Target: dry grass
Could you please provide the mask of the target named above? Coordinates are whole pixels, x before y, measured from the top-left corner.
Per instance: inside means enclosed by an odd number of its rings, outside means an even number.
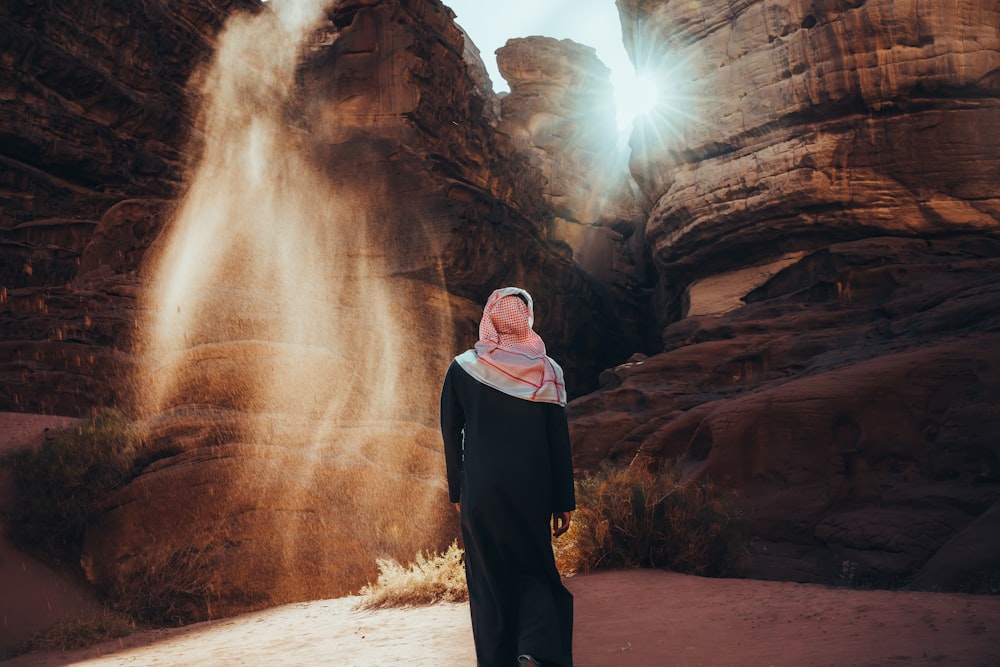
[[[658,473],[642,468],[609,468],[577,482],[577,506],[569,531],[552,542],[558,570],[564,575],[601,569],[651,567],[705,576],[738,576],[748,559],[746,524],[735,494],[701,482],[682,482],[674,467],[669,466]],[[378,560],[380,574],[376,583],[367,585],[361,592],[367,598],[358,606],[372,608],[427,605],[442,601],[465,601],[467,593],[461,550],[455,542],[445,553],[430,555],[418,554],[414,562],[405,567],[393,560]]]
[[[380,573],[376,582],[368,584],[359,591],[365,598],[358,606],[368,609],[428,605],[440,602],[461,602],[468,599],[462,551],[454,541],[443,553],[428,554],[418,553],[414,561],[405,566],[392,559],[379,559],[377,563]]]
[[[23,642],[19,649],[19,654],[39,650],[60,650],[65,651],[88,646],[108,640],[127,636],[136,630],[136,624],[125,615],[106,610],[97,614],[63,621],[42,632],[32,635]]]
[[[734,492],[722,490],[704,482],[682,482],[674,466],[667,466],[657,473],[643,468],[609,468],[577,482],[577,508],[569,534],[569,545],[559,549],[558,558],[563,571],[585,572],[598,569],[650,567],[706,576],[737,576],[745,565],[748,554],[747,548],[746,523]]]

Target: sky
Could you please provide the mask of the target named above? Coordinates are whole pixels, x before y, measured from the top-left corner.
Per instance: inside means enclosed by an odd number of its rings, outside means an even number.
[[[502,2],[491,2],[487,0],[442,0],[456,15],[456,21],[467,33],[480,51],[496,92],[508,91],[509,87],[497,70],[495,53],[509,38],[540,35],[560,39],[569,38],[576,42],[595,48],[599,58],[612,72],[612,84],[615,88],[619,108],[632,105],[623,99],[635,85],[633,68],[622,43],[620,21],[614,0],[506,0]]]

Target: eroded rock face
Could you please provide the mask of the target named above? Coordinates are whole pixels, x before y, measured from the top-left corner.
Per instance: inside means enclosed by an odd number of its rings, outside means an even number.
[[[541,173],[494,126],[496,118],[451,13],[438,1],[405,2],[338,2],[321,20],[303,53],[289,94],[274,106],[266,94],[247,90],[237,121],[253,123],[279,113],[289,124],[278,134],[310,183],[336,201],[331,216],[304,238],[324,254],[323,268],[302,286],[318,320],[340,287],[353,291],[331,319],[370,321],[378,308],[407,314],[386,324],[397,338],[418,333],[393,349],[409,350],[413,364],[400,380],[371,382],[390,392],[377,400],[364,392],[364,363],[375,374],[382,359],[354,356],[359,341],[378,353],[380,343],[366,332],[345,345],[329,339],[271,337],[271,332],[288,328],[276,256],[298,222],[276,214],[270,228],[289,232],[261,251],[240,232],[210,238],[236,276],[219,284],[193,285],[165,308],[183,318],[197,292],[219,300],[198,312],[199,328],[185,331],[184,345],[148,362],[158,334],[148,324],[164,305],[153,297],[182,209],[199,194],[189,181],[180,199],[174,171],[151,176],[155,185],[119,191],[81,223],[24,223],[74,244],[62,271],[35,275],[39,283],[15,282],[3,293],[4,365],[4,400],[20,409],[80,414],[97,405],[137,404],[156,462],[112,499],[89,533],[83,559],[91,580],[124,599],[139,586],[156,593],[135,607],[187,619],[217,616],[307,597],[351,592],[373,578],[375,557],[411,558],[417,550],[443,548],[456,531],[444,493],[442,456],[435,442],[437,387],[411,387],[431,363],[442,375],[451,356],[473,345],[484,298],[499,285],[518,284],[532,292],[538,304],[537,327],[565,369],[574,394],[595,386],[596,372],[642,344],[640,330],[611,315],[616,310],[640,317],[634,302],[620,307],[574,260],[572,251],[549,235],[551,213]],[[195,111],[173,109],[180,127],[171,137],[194,137],[173,157],[197,166],[201,148],[213,145],[209,99],[194,93]],[[389,296],[367,293],[342,259],[363,254]],[[228,186],[239,209],[255,202],[252,170],[245,180]],[[410,509],[406,526],[386,515],[385,499],[394,495]],[[221,195],[195,213],[193,227],[212,226]],[[367,404],[380,400],[393,416],[367,419]],[[342,396],[322,395],[316,385],[332,380],[343,383]],[[135,26],[124,18],[95,30],[109,34]],[[121,168],[123,157],[93,146],[94,154]],[[239,279],[263,273],[275,277],[259,286]],[[414,349],[412,341],[438,340],[435,350]],[[187,247],[204,266],[204,243]],[[208,69],[199,71],[198,81],[219,83]],[[590,320],[613,323],[600,328],[582,325]],[[345,374],[343,357],[357,359]],[[175,381],[159,392],[163,377]]]
[[[469,67],[473,52],[441,3],[342,2],[317,31],[301,74],[307,94],[296,121],[314,137],[314,160],[334,184],[371,182],[385,196],[378,213],[387,219],[382,237],[399,273],[447,284],[457,321],[456,349],[472,344],[475,334],[474,313],[496,285],[519,283],[533,292],[540,306],[539,328],[567,369],[575,394],[594,388],[597,371],[644,344],[645,328],[633,324],[642,317],[635,295],[621,308],[600,284],[574,266],[577,262],[546,225],[552,214],[543,194],[543,177],[494,129],[496,97],[484,90],[481,67]],[[48,318],[76,319],[79,308],[56,313],[57,303],[115,312],[114,302],[83,305],[100,292],[97,281],[138,273],[149,245],[177,207],[176,195],[185,164],[196,161],[199,134],[187,144],[200,107],[197,88],[183,89],[193,71],[201,76],[226,15],[260,4],[249,2],[190,5],[159,22],[162,6],[142,3],[131,10],[64,5],[37,11],[26,3],[3,6],[1,28],[33,48],[7,54],[19,76],[10,82],[6,149],[25,148],[7,162],[11,174],[29,173],[34,180],[12,182],[13,199],[4,205],[2,270],[5,344],[30,355],[30,372],[18,361],[10,374],[32,378],[4,387],[1,400],[13,409],[52,409],[45,392],[77,397],[77,407],[63,397],[57,404],[77,415],[113,396],[124,396],[118,365],[63,377],[58,386],[47,383],[49,351],[61,358],[59,328],[29,321],[33,312],[45,312]],[[138,146],[153,146],[169,169],[140,178],[126,175]],[[55,136],[51,127],[92,126],[111,121],[115,149],[82,135]],[[609,250],[603,238],[580,253],[598,254],[623,273],[635,270],[624,252]],[[133,44],[138,27],[157,33],[126,57],[90,39],[101,34],[109,44]],[[84,102],[70,104],[73,80],[103,81]],[[628,320],[623,326],[595,332],[578,324],[593,315],[609,321]],[[136,307],[122,301],[117,332],[134,327]],[[87,164],[109,162],[111,171],[69,166],[72,156],[92,155]],[[132,341],[102,339],[126,359]],[[93,177],[117,185],[99,190],[88,185]],[[51,286],[68,296],[48,299],[44,294]],[[53,73],[71,60],[73,76]],[[30,95],[19,88],[28,85],[49,91]],[[602,350],[596,357],[588,351],[595,343]],[[65,198],[51,188],[67,187]],[[637,282],[629,272],[628,291]]]
[[[1000,136],[1000,40],[997,5],[986,0],[954,8],[875,0],[864,2],[710,2],[701,4],[621,2],[627,40],[643,66],[662,73],[666,108],[663,116],[655,116],[632,138],[636,176],[655,203],[646,235],[657,262],[703,272],[733,253],[772,257],[778,252],[817,247],[817,242],[886,233],[911,235],[971,230],[997,230],[1000,211],[995,185],[1000,177],[1000,165],[996,158]]]
[[[2,354],[0,402],[9,409],[71,415],[87,414],[94,406],[123,404],[130,395],[133,334],[143,286],[135,275],[145,249],[160,230],[167,201],[178,193],[188,156],[184,152],[199,105],[187,93],[188,78],[211,56],[214,38],[228,14],[259,9],[257,0],[186,2],[137,2],[42,3],[14,0],[0,5],[0,57],[3,63],[0,90],[0,180],[4,187],[0,214],[0,322]],[[73,284],[80,273],[91,274],[86,284]]]
[[[646,214],[627,168],[627,153],[619,142],[610,72],[591,48],[574,42],[543,37],[511,38],[497,53],[497,64],[511,91],[502,100],[500,130],[509,136],[517,150],[542,172],[544,197],[554,214],[552,235],[572,247],[576,261],[603,284],[623,286],[617,297],[626,301],[629,288],[646,282],[642,230]]]
[[[86,415],[97,406],[120,406],[130,401],[135,358],[131,350],[144,289],[135,276],[116,275],[82,285],[59,285],[38,288],[0,289],[0,388],[0,401],[6,410],[70,416]]]
[[[868,579],[928,587],[976,587],[1000,569],[989,510],[998,494],[994,369],[1000,359],[996,329],[998,230],[1000,36],[995,2],[974,2],[957,11],[898,2],[757,2],[659,3],[625,0],[618,2],[628,48],[639,69],[661,78],[660,108],[632,135],[632,173],[654,204],[645,234],[662,289],[658,309],[666,352],[605,373],[606,389],[573,405],[578,464],[589,468],[606,459],[654,466],[679,457],[690,478],[714,478],[737,489],[748,505],[758,540],[754,575],[820,581]],[[972,542],[989,546],[968,552]]]
[[[559,217],[585,224],[597,223],[617,202],[614,187],[622,185],[626,176],[623,157],[618,150],[614,103],[609,70],[598,59],[593,49],[568,40],[557,40],[545,37],[510,39],[497,53],[498,68],[510,87],[510,93],[503,98],[500,130],[510,136],[514,144],[542,173],[545,179],[544,192]]]
[[[184,151],[197,107],[185,92],[189,77],[211,56],[213,37],[231,12],[255,10],[261,5],[255,0],[209,0],[180,3],[154,0],[147,2],[42,3],[14,0],[0,6],[0,40],[4,74],[0,81],[0,177],[5,197],[0,212],[0,255],[3,259],[3,284],[10,287],[63,283],[74,274],[78,258],[96,223],[113,204],[130,197],[173,197],[179,190],[186,159]]]
[[[618,367],[606,377],[607,388],[570,404],[575,464],[590,469],[607,460],[654,466],[678,459],[689,478],[709,478],[739,491],[755,529],[754,576],[836,582],[845,563],[852,563],[852,576],[901,583],[914,578],[922,587],[974,586],[996,566],[997,536],[980,517],[1000,498],[1000,452],[996,444],[1000,309],[995,277],[1000,266],[1000,240],[971,237],[929,241],[884,237],[834,245],[801,258],[748,295],[746,306],[723,315],[691,316],[664,330],[665,352]],[[993,555],[960,564],[951,541],[976,541]]]
[[[441,462],[438,432],[425,426],[399,423],[339,430],[331,434],[322,422],[258,423],[282,435],[277,441],[231,442],[206,447],[205,438],[192,433],[192,420],[170,414],[151,426],[151,437],[176,450],[188,439],[200,445],[155,462],[135,481],[112,498],[99,521],[88,534],[82,563],[87,576],[140,616],[181,621],[230,615],[290,601],[344,596],[378,577],[373,554],[409,563],[416,545],[446,545],[458,531],[457,518],[447,499],[439,473]],[[202,422],[203,429],[215,432],[238,423],[233,414],[219,410],[216,423]],[[385,512],[385,497],[393,496],[405,512]]]
[[[593,387],[603,359],[619,359],[629,353],[629,345],[645,347],[646,328],[633,326],[641,314],[633,259],[621,259],[616,266],[632,280],[618,280],[627,286],[609,295],[617,278],[599,281],[550,229],[554,205],[547,194],[545,174],[525,151],[493,127],[495,96],[484,94],[478,67],[468,68],[468,48],[451,12],[436,2],[419,3],[374,2],[339,4],[330,20],[339,37],[327,48],[314,53],[302,73],[310,92],[305,112],[326,172],[334,183],[375,182],[382,195],[378,210],[383,222],[384,244],[398,273],[425,277],[430,283],[442,279],[451,294],[467,300],[462,309],[475,312],[498,285],[520,284],[531,292],[539,305],[538,327],[554,355],[564,363],[571,384],[579,393]],[[458,325],[464,347],[474,342],[477,327],[462,316]],[[598,331],[582,325],[591,314],[610,315],[609,326]],[[623,236],[619,234],[618,255],[629,256]]]

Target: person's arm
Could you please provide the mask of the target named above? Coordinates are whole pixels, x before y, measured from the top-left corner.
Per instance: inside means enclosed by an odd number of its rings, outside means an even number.
[[[567,511],[565,512],[552,513],[552,520],[553,536],[558,537],[568,531],[571,521],[571,513]]]
[[[572,454],[565,408],[553,404],[549,412],[548,424],[549,428],[548,441],[549,445],[552,495],[552,506],[551,511],[555,514],[566,514],[564,522],[568,528],[569,521],[568,513],[575,509],[575,495],[573,473]]]
[[[465,423],[465,413],[457,396],[454,378],[454,361],[446,375],[442,390],[440,402],[440,420],[446,463],[447,478],[450,502],[456,504],[460,501],[462,480],[463,434]]]

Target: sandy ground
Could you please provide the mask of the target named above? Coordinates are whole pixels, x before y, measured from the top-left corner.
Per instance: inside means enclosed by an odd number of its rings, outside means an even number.
[[[1000,597],[912,592],[862,591],[789,583],[701,578],[654,570],[597,573],[569,578],[565,583],[575,596],[574,660],[577,667],[699,665],[1000,665]],[[3,663],[12,666],[91,665],[153,666],[226,665],[474,666],[475,658],[467,605],[444,604],[421,608],[366,611],[357,609],[358,597],[290,604],[262,612],[179,628],[138,632],[126,638],[71,652],[43,652],[23,655]],[[0,609],[5,619],[1,639],[45,626],[63,617],[87,613],[95,605],[82,589],[4,545],[0,558]],[[52,419],[0,414],[0,443],[4,448],[39,441]]]

